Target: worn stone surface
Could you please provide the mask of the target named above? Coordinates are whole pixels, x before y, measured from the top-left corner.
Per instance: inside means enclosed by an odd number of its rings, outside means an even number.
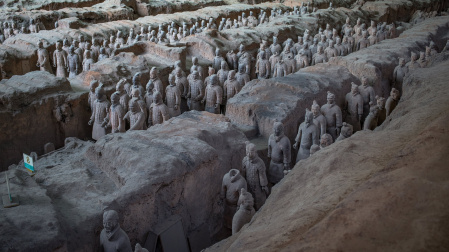
[[[449,249],[449,241],[447,236],[449,224],[449,205],[445,199],[449,196],[449,173],[447,169],[449,144],[449,139],[446,125],[449,118],[447,111],[449,107],[447,84],[449,60],[428,69],[418,69],[405,80],[404,93],[399,104],[383,125],[374,131],[359,131],[349,138],[338,142],[316,153],[306,160],[300,161],[281,183],[275,186],[265,204],[248,225],[235,235],[211,247],[205,251],[361,251],[444,251]]]
[[[87,93],[82,93],[74,92],[70,86],[69,82],[63,78],[58,78],[44,71],[35,71],[22,76],[17,76],[0,82],[0,130],[0,170],[5,170],[11,163],[15,163],[22,159],[22,153],[37,152],[39,155],[44,154],[44,145],[48,142],[54,143],[57,149],[62,146],[66,137],[75,136],[82,138],[88,137],[90,133],[89,127],[82,126],[88,122],[89,115],[87,103]]]
[[[22,198],[23,207],[7,209],[1,208],[0,219],[4,232],[0,240],[11,248],[21,251],[47,251],[59,248],[65,251],[97,251],[99,244],[99,233],[102,228],[101,218],[104,207],[116,210],[120,217],[120,225],[128,235],[132,244],[139,243],[144,245],[148,232],[155,226],[175,214],[181,216],[186,236],[205,228],[206,239],[215,240],[214,236],[222,227],[222,207],[219,203],[222,176],[231,169],[241,169],[241,161],[245,155],[245,137],[221,115],[214,115],[204,112],[189,112],[144,131],[137,131],[107,135],[94,144],[76,139],[67,139],[65,147],[42,157],[36,163],[37,174],[32,178],[27,175],[22,175],[22,180],[17,176],[11,179],[13,193]],[[20,242],[23,238],[20,234],[26,222],[33,227],[26,242]],[[10,175],[24,173],[23,162],[16,167],[10,167]],[[3,172],[0,177],[0,192],[7,193]],[[38,203],[40,207],[32,212]],[[27,220],[27,213],[32,220]]]

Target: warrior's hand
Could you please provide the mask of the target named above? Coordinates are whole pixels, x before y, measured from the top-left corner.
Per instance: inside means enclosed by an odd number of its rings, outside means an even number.
[[[295,149],[296,150],[298,146],[298,142],[297,142],[293,145],[293,149]]]
[[[262,189],[268,197],[269,194],[269,190],[267,186],[262,186]]]
[[[178,110],[178,105],[175,105],[174,108],[174,110]]]
[[[93,124],[93,120],[89,120],[88,125],[92,125]]]
[[[40,63],[38,63],[40,62],[36,63],[36,67],[40,68]]]

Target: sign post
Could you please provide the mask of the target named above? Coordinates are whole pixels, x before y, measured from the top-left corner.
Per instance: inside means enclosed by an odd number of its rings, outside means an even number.
[[[32,175],[34,175],[34,171],[35,171],[34,167],[33,158],[31,156],[24,154],[23,153],[24,164],[25,168],[29,170],[30,171]]]
[[[6,195],[2,196],[3,207],[6,208],[14,207],[19,205],[19,202],[17,197],[12,197],[10,191],[9,180],[7,174],[7,170],[5,173],[6,179],[6,183],[7,187],[8,195]]]

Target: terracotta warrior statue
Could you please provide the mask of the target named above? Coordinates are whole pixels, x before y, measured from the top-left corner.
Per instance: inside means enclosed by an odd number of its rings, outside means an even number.
[[[287,136],[284,135],[284,125],[280,122],[275,122],[273,128],[274,133],[270,135],[268,142],[268,157],[270,160],[270,165],[267,174],[268,181],[273,184],[278,183],[284,176],[284,170],[290,170],[291,154],[291,145],[290,141]]]
[[[387,100],[385,105],[386,111],[386,116],[390,115],[393,110],[394,110],[398,103],[400,97],[399,96],[399,90],[392,88],[390,95]]]
[[[171,75],[169,75],[169,86],[167,86],[166,91],[166,102],[168,109],[170,117],[175,117],[181,114],[180,106],[181,100],[181,93],[175,82],[175,76]]]
[[[313,113],[306,108],[305,121],[300,124],[293,148],[295,150],[299,148],[296,160],[296,163],[303,159],[309,158],[310,154],[310,149],[313,144],[318,144],[320,135],[318,127],[313,123]]]
[[[126,112],[125,111],[120,103],[120,93],[118,92],[114,92],[111,96],[111,105],[109,109],[109,118],[108,125],[104,127],[111,127],[112,129],[112,133],[125,132],[125,122],[123,118],[124,118]]]
[[[356,131],[362,130],[361,129],[361,121],[363,113],[363,99],[359,92],[359,87],[355,83],[351,83],[352,87],[351,88],[351,92],[347,93],[345,99],[346,97],[345,103],[346,119],[345,121],[353,126],[354,133]]]
[[[237,70],[238,66],[238,60],[237,56],[233,50],[230,50],[226,55],[226,60],[230,69],[235,70]]]
[[[204,75],[203,69],[198,63],[198,58],[196,57],[192,57],[192,62],[191,73],[192,71],[196,66],[196,71],[198,72],[199,78],[200,80],[204,80],[205,76]]]
[[[219,71],[218,70],[217,75],[219,82],[219,84],[222,88],[224,85],[224,84],[228,77],[229,71],[227,63],[224,61],[221,62],[221,67]]]
[[[269,59],[270,64],[271,68],[271,72],[270,76],[274,77],[274,70],[277,63],[277,62],[281,60],[281,55],[280,57],[279,53],[275,52],[275,54],[271,55]]]
[[[367,79],[364,75],[362,78],[362,85],[359,86],[359,92],[363,99],[363,112],[361,120],[363,122],[368,115],[370,111],[370,105],[369,103],[371,102],[376,105],[375,95],[376,97],[373,87],[370,86],[368,82],[368,77]]]
[[[269,47],[273,56],[275,53],[276,51],[279,55],[281,53],[282,49],[281,45],[278,42],[278,38],[275,36],[273,36],[273,41],[272,45],[269,46],[271,47]]]
[[[119,101],[121,105],[125,112],[129,111],[128,110],[129,96],[126,90],[125,89],[125,84],[127,84],[127,80],[124,78],[117,83],[116,88],[116,92],[118,92],[120,99],[119,97]]]
[[[376,96],[378,110],[377,126],[379,126],[384,122],[386,118],[386,114],[385,103],[386,101],[384,97]]]
[[[312,64],[310,65],[314,65],[319,63],[323,63],[327,62],[327,59],[325,54],[324,53],[323,48],[322,46],[318,46],[317,49],[317,53],[314,54],[312,58]]]
[[[323,105],[321,108],[321,112],[324,116],[326,119],[326,132],[330,134],[333,138],[334,139],[336,139],[340,132],[340,129],[342,125],[342,112],[339,106],[335,104],[335,95],[329,91],[328,90],[327,97],[327,104]]]
[[[164,122],[170,119],[169,111],[168,108],[163,102],[161,93],[159,91],[155,91],[153,94],[153,102],[150,109],[149,124],[150,125],[162,124]]]
[[[171,74],[175,77],[175,84],[178,88],[180,92],[181,97],[180,104],[179,103],[181,113],[188,111],[187,101],[186,98],[188,91],[188,86],[189,84],[184,72],[180,66],[178,65]]]
[[[67,65],[68,67],[67,60],[67,55],[65,51],[63,49],[62,51],[62,46],[60,42],[57,42],[56,45],[56,49],[53,54],[53,67],[55,67],[57,68],[56,72],[56,76],[58,77],[62,77],[66,78],[67,77],[66,73]]]
[[[91,57],[91,51],[87,51],[84,53],[83,68],[83,72],[85,72],[90,71],[90,70],[92,67],[94,63],[93,59]]]
[[[93,111],[95,103],[96,98],[95,91],[99,84],[100,83],[96,80],[92,80],[90,83],[89,89],[88,102],[89,106],[91,110],[92,111]]]
[[[240,192],[240,195],[238,201],[238,209],[233,217],[232,222],[232,234],[234,234],[238,232],[244,225],[250,222],[255,213],[255,210],[253,206],[254,204],[254,200],[252,194],[248,192],[243,188],[242,188]]]
[[[284,64],[284,60],[280,59],[275,65],[273,75],[271,76],[276,77],[282,77],[287,75],[287,67],[285,63]]]
[[[308,66],[309,66],[309,59],[307,55],[306,54],[304,49],[300,49],[298,55],[295,56],[297,70],[304,68]]]
[[[29,29],[30,33],[38,33],[39,31],[39,25],[36,24],[34,19],[31,18],[30,21]]]
[[[325,117],[323,116],[321,112],[320,107],[316,101],[314,99],[311,109],[311,111],[313,115],[313,122],[317,128],[319,133],[319,137],[326,133],[327,122]]]
[[[144,107],[142,107],[144,103],[139,103],[139,98],[135,97],[130,100],[129,105],[129,110],[125,115],[123,118],[124,120],[128,120],[130,124],[130,129],[128,130],[145,130],[147,129],[146,124],[146,111]]]
[[[223,104],[225,107],[226,102],[240,92],[240,86],[236,78],[235,77],[235,72],[236,71],[232,70],[230,71],[229,71],[227,80],[225,82],[223,88],[223,95],[224,95],[223,100]]]
[[[352,125],[348,124],[349,123],[344,122],[341,128],[341,131],[339,136],[335,141],[335,142],[343,140],[350,137],[353,133],[353,129]]]
[[[266,59],[265,52],[266,51],[262,51],[258,54],[261,56],[257,59],[256,66],[256,73],[259,79],[268,79],[270,76],[271,71],[271,67],[270,62]]]
[[[219,71],[221,67],[222,61],[226,61],[225,60],[221,55],[220,49],[217,48],[215,51],[215,55],[213,63],[213,67],[215,70],[215,72],[218,72]]]
[[[246,190],[247,188],[247,183],[244,177],[241,175],[239,170],[235,169],[231,169],[229,172],[224,175],[222,182],[221,195],[220,193],[221,199],[225,201],[224,209],[224,213],[225,227],[232,229],[232,219],[237,209],[237,205],[240,191],[242,188]]]
[[[153,67],[152,67],[150,71],[150,81],[152,81],[154,86],[155,91],[157,91],[161,93],[161,94],[165,93],[164,85],[163,84],[158,75],[158,71],[157,68]],[[162,96],[163,100],[165,97],[163,94]]]
[[[218,79],[217,75],[213,74],[215,75],[210,76],[209,82],[205,90],[205,94],[202,103],[206,103],[205,107],[205,111],[216,114],[220,114],[220,106],[222,103],[223,91],[222,87],[218,85]]]
[[[91,125],[93,124],[92,139],[97,140],[103,136],[107,134],[107,130],[103,127],[108,124],[109,116],[109,110],[110,104],[106,96],[102,83],[101,82],[95,90],[96,99],[92,111],[92,115],[88,124]]]
[[[340,56],[338,54],[338,50],[334,47],[334,43],[331,39],[329,42],[329,46],[326,48],[324,52],[326,55],[327,60],[328,60],[332,57],[336,57]]]
[[[37,54],[38,60],[36,66],[40,68],[40,71],[46,71],[52,74],[53,74],[53,72],[50,65],[50,61],[48,52],[43,46],[43,42],[41,41],[38,42],[38,47]]]
[[[401,58],[399,58],[399,65],[394,69],[393,76],[393,84],[392,86],[400,90],[402,89],[402,84],[406,74],[408,73],[408,69],[405,65],[405,59]]]
[[[132,249],[130,241],[126,233],[120,228],[119,221],[118,213],[113,210],[106,210],[103,215],[103,224],[104,228],[100,234],[100,251],[105,252],[114,252],[118,251],[123,252],[132,252]]]
[[[417,60],[418,58],[417,54],[413,52],[411,52],[411,61],[406,64],[406,68],[407,67],[409,71],[415,69],[421,68],[421,67]]]
[[[320,149],[323,149],[329,146],[334,142],[333,139],[331,135],[326,133],[322,135],[319,142],[320,142]]]
[[[73,78],[77,76],[76,75],[80,73],[80,69],[79,68],[80,64],[80,60],[78,54],[75,53],[75,49],[73,45],[71,47],[70,45],[69,53],[68,58],[67,56],[69,75],[69,78]]]
[[[204,110],[203,105],[201,101],[204,97],[203,81],[200,79],[199,72],[197,71],[193,71],[192,73],[192,77],[189,81],[189,87],[187,96],[189,109],[192,110],[202,111]]]
[[[253,196],[256,210],[260,209],[265,202],[267,197],[269,193],[267,176],[266,175],[266,169],[265,164],[262,159],[258,156],[255,145],[246,141],[246,155],[242,162],[242,174],[246,179],[248,187],[248,192]]]
[[[377,126],[379,111],[378,106],[376,105],[372,102],[370,102],[370,111],[364,122],[363,126],[363,130],[374,130]]]
[[[250,80],[249,74],[247,74],[245,70],[246,70],[246,66],[244,65],[239,65],[238,68],[238,73],[236,74],[236,78],[239,83],[240,87],[241,90]]]

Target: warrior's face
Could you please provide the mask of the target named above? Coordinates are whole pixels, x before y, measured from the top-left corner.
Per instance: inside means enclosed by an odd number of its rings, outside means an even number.
[[[313,115],[316,116],[318,116],[320,111],[318,106],[312,106],[311,110]]]
[[[247,153],[248,158],[252,160],[253,159],[257,156],[255,148],[256,147],[252,144],[251,144],[247,147],[246,151],[246,155]]]
[[[358,87],[356,86],[354,86],[351,88],[351,92],[353,95],[357,95],[358,93]]]
[[[274,132],[275,136],[282,136],[283,134],[283,125],[279,123],[277,124],[275,124],[274,128]]]
[[[405,60],[404,59],[400,59],[399,61],[399,65],[402,67],[405,66]]]
[[[117,227],[118,223],[118,218],[116,218],[116,216],[112,214],[109,213],[111,212],[106,212],[103,217],[103,224],[104,228],[108,233],[111,232]]]
[[[334,99],[333,97],[328,97],[327,100],[327,104],[333,104],[335,100]]]

